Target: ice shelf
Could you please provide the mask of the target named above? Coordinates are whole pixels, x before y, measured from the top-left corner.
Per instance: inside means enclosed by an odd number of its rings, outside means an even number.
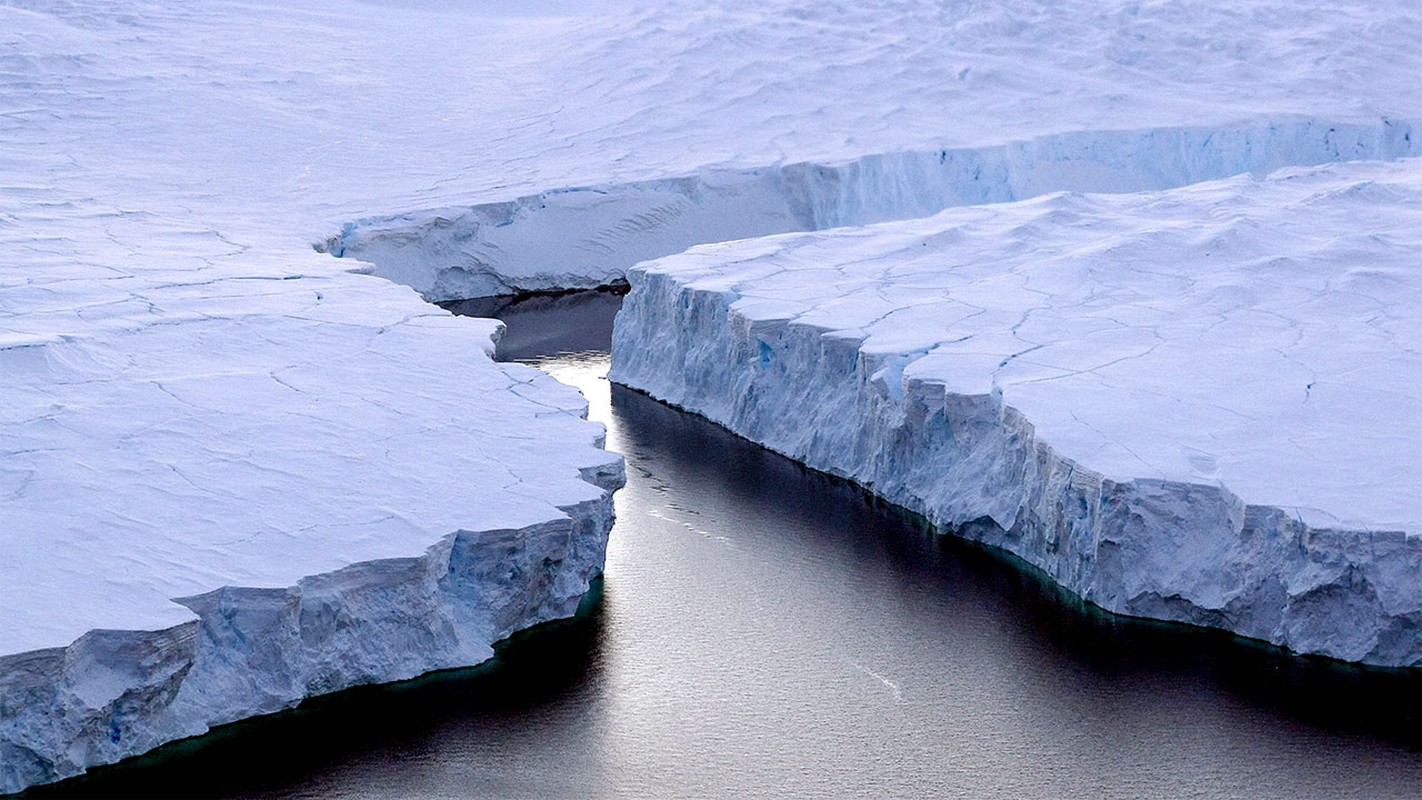
[[[851,479],[947,529],[1018,555],[1085,599],[1113,612],[1218,627],[1308,653],[1390,667],[1422,665],[1422,325],[1422,159],[1284,170],[1261,181],[1245,176],[1171,191],[1128,195],[1056,194],[1025,202],[951,210],[926,219],[705,246],[635,267],[614,335],[612,379],[704,416],[810,466]]]
[[[115,297],[108,281],[56,280],[6,287],[5,298],[25,305],[0,342],[0,371],[4,376],[0,473],[0,791],[53,780],[237,719],[289,707],[305,697],[357,684],[408,678],[435,669],[476,664],[491,656],[491,644],[524,627],[571,614],[601,566],[612,518],[611,492],[622,483],[621,458],[601,449],[603,429],[585,418],[584,398],[538,370],[491,361],[498,323],[455,318],[392,284],[355,275],[197,274],[180,271],[123,278],[124,296]]]
[[[321,251],[370,263],[375,273],[407,285],[433,301],[564,288],[590,288],[624,281],[627,269],[638,262],[673,254],[697,244],[926,216],[950,207],[1008,202],[1058,191],[1125,193],[1170,188],[1246,173],[1262,175],[1281,167],[1422,156],[1422,118],[1344,122],[1304,117],[1233,123],[1215,127],[1174,127],[1121,131],[1086,131],[1044,136],[999,145],[888,152],[837,161],[806,161],[749,168],[721,167],[673,178],[557,189],[503,201],[359,220],[315,246]]]

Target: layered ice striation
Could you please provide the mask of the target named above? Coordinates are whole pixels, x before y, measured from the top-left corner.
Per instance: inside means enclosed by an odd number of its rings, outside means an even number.
[[[1095,605],[1122,614],[1217,627],[1307,653],[1389,667],[1422,665],[1422,318],[1422,160],[1283,170],[1262,181],[1245,176],[1171,191],[1128,195],[1056,194],[1018,203],[951,210],[920,220],[705,246],[635,267],[614,335],[612,379],[699,414],[809,466],[851,479],[951,532],[1005,549]]]

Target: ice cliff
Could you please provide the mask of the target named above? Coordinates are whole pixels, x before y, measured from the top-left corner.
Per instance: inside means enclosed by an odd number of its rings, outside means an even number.
[[[614,334],[612,379],[699,414],[810,466],[853,480],[947,531],[1005,549],[1095,605],[1117,613],[1221,628],[1306,653],[1390,667],[1422,665],[1422,460],[1414,444],[1422,438],[1418,309],[1422,308],[1422,161],[1283,171],[1262,182],[1245,177],[1178,190],[1125,196],[1058,194],[1020,203],[950,210],[929,219],[705,246],[636,267]]]
[[[532,625],[572,615],[600,567],[612,518],[609,481],[607,496],[563,509],[565,517],[514,529],[451,532],[421,555],[363,562],[279,588],[225,587],[175,601],[191,611],[192,621],[150,630],[92,629],[67,646],[0,656],[0,791],[10,792],[77,774],[232,721],[289,708],[310,697],[357,685],[408,679],[433,670],[476,665],[492,656],[491,644]]]
[[[1281,167],[1422,155],[1422,124],[1413,119],[1350,122],[1295,118],[1226,125],[1117,131],[1079,131],[984,147],[894,152],[832,162],[800,162],[742,169],[718,168],[676,178],[556,189],[506,201],[358,220],[316,246],[320,251],[369,263],[371,272],[410,286],[432,301],[567,288],[590,288],[622,281],[633,263],[676,253],[697,244],[926,216],[950,207],[1015,201],[1057,191],[1122,193],[1172,188],[1248,172],[1260,175]]]
[[[387,281],[346,274],[305,277],[247,257],[244,271],[137,270],[120,280],[129,295],[116,298],[105,281],[50,280],[4,286],[7,299],[25,298],[25,315],[6,315],[0,353],[6,403],[0,407],[0,620],[0,792],[62,778],[237,719],[287,708],[312,695],[482,662],[498,640],[531,625],[572,614],[602,564],[613,515],[611,494],[623,482],[621,458],[602,449],[603,427],[587,420],[585,399],[538,370],[491,361],[498,322],[455,318]]]
[[[868,223],[1069,191],[1140,192],[1293,165],[1417,155],[1422,105],[1422,17],[1412,5],[1308,0],[1143,3],[1132,0],[1003,0],[995,3],[817,2],[477,3],[0,0],[0,596],[0,790],[54,779],[241,716],[287,706],[306,694],[478,660],[500,634],[567,611],[598,564],[617,467],[572,393],[525,369],[494,365],[485,355],[494,327],[450,319],[401,286],[346,270],[372,270],[437,298],[606,283],[636,262],[707,241]],[[1404,578],[1356,572],[1361,594],[1342,592],[1333,560],[1319,560],[1313,603],[1336,609],[1335,593],[1391,612],[1414,565],[1352,557],[1357,547],[1382,554],[1395,539],[1290,513],[1272,528],[1347,551],[1338,563],[1392,565]],[[827,339],[846,371],[874,366],[854,393],[890,421],[922,387],[849,339]],[[1354,310],[1340,320],[1388,322],[1390,277],[1361,272],[1317,302]],[[1353,328],[1324,334],[1376,381],[1416,374],[1350,344]],[[1196,463],[1250,503],[1305,507],[1313,500],[1255,496],[1199,444]],[[1016,384],[1001,415],[1020,409],[1055,451],[1085,466],[1094,458],[1070,453]],[[1394,409],[1348,393],[1356,418],[1328,430],[1381,432]],[[1339,236],[1336,253],[1369,256],[1402,234]],[[1312,408],[1332,402],[1337,385],[1290,378]],[[988,431],[994,394],[976,385],[961,393]],[[1235,612],[1225,575],[1219,597],[1157,602]],[[1407,427],[1366,440],[1380,452],[1420,441]],[[692,311],[651,310],[652,272],[630,306],[648,319]],[[994,513],[1042,480],[978,504]],[[1355,193],[1385,212],[1388,182]],[[1206,563],[1184,559],[1156,565],[1165,573]],[[1370,634],[1327,652],[1366,651]]]

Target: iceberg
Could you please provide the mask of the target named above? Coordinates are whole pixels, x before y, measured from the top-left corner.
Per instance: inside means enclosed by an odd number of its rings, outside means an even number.
[[[1422,666],[1422,347],[1422,272],[1422,159],[1282,170],[1261,181],[1245,176],[1168,191],[1120,195],[1059,193],[1017,203],[948,210],[931,218],[702,246],[630,269],[631,289],[615,326],[611,379],[693,412],[814,468],[850,479],[950,532],[1006,550],[1085,599],[1114,613],[1221,628],[1305,653],[1382,666]]]

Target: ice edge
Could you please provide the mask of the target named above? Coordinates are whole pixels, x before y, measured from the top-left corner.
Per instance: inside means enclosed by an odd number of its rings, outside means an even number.
[[[67,646],[0,656],[0,795],[73,776],[237,720],[291,708],[307,698],[359,685],[404,680],[435,670],[478,665],[493,655],[492,645],[518,631],[573,614],[605,560],[608,535],[614,520],[613,493],[626,482],[622,459],[610,454],[607,462],[581,468],[581,479],[603,490],[598,498],[559,508],[561,516],[518,529],[460,530],[446,535],[418,556],[360,562],[280,588],[226,587],[174,600],[192,611],[196,619],[159,630],[91,630]]]
[[[612,380],[710,420],[789,458],[863,486],[878,497],[925,517],[936,529],[999,548],[1026,561],[1078,596],[1112,613],[1218,628],[1307,654],[1384,667],[1422,667],[1422,590],[1414,579],[1422,565],[1422,537],[1398,531],[1313,528],[1278,507],[1248,504],[1221,487],[1158,479],[1113,480],[1056,453],[1037,437],[1030,421],[996,394],[960,394],[933,380],[885,380],[882,356],[860,351],[861,341],[822,326],[786,320],[751,320],[731,309],[736,293],[688,286],[648,265],[630,271],[631,288],[614,332]]]
[[[1372,124],[1299,117],[1248,121],[1225,127],[1178,127],[1115,131],[1082,131],[984,147],[927,149],[868,155],[854,160],[819,163],[809,161],[756,167],[707,167],[696,174],[634,183],[559,188],[504,201],[375,217],[344,223],[341,232],[312,244],[317,251],[365,262],[353,271],[370,272],[412,287],[433,302],[534,291],[592,288],[620,281],[632,264],[677,253],[698,244],[929,216],[950,207],[1017,201],[1059,191],[1116,193],[1168,189],[1245,173],[1263,174],[1288,166],[1310,166],[1353,160],[1383,160],[1422,155],[1422,120],[1382,118]]]

